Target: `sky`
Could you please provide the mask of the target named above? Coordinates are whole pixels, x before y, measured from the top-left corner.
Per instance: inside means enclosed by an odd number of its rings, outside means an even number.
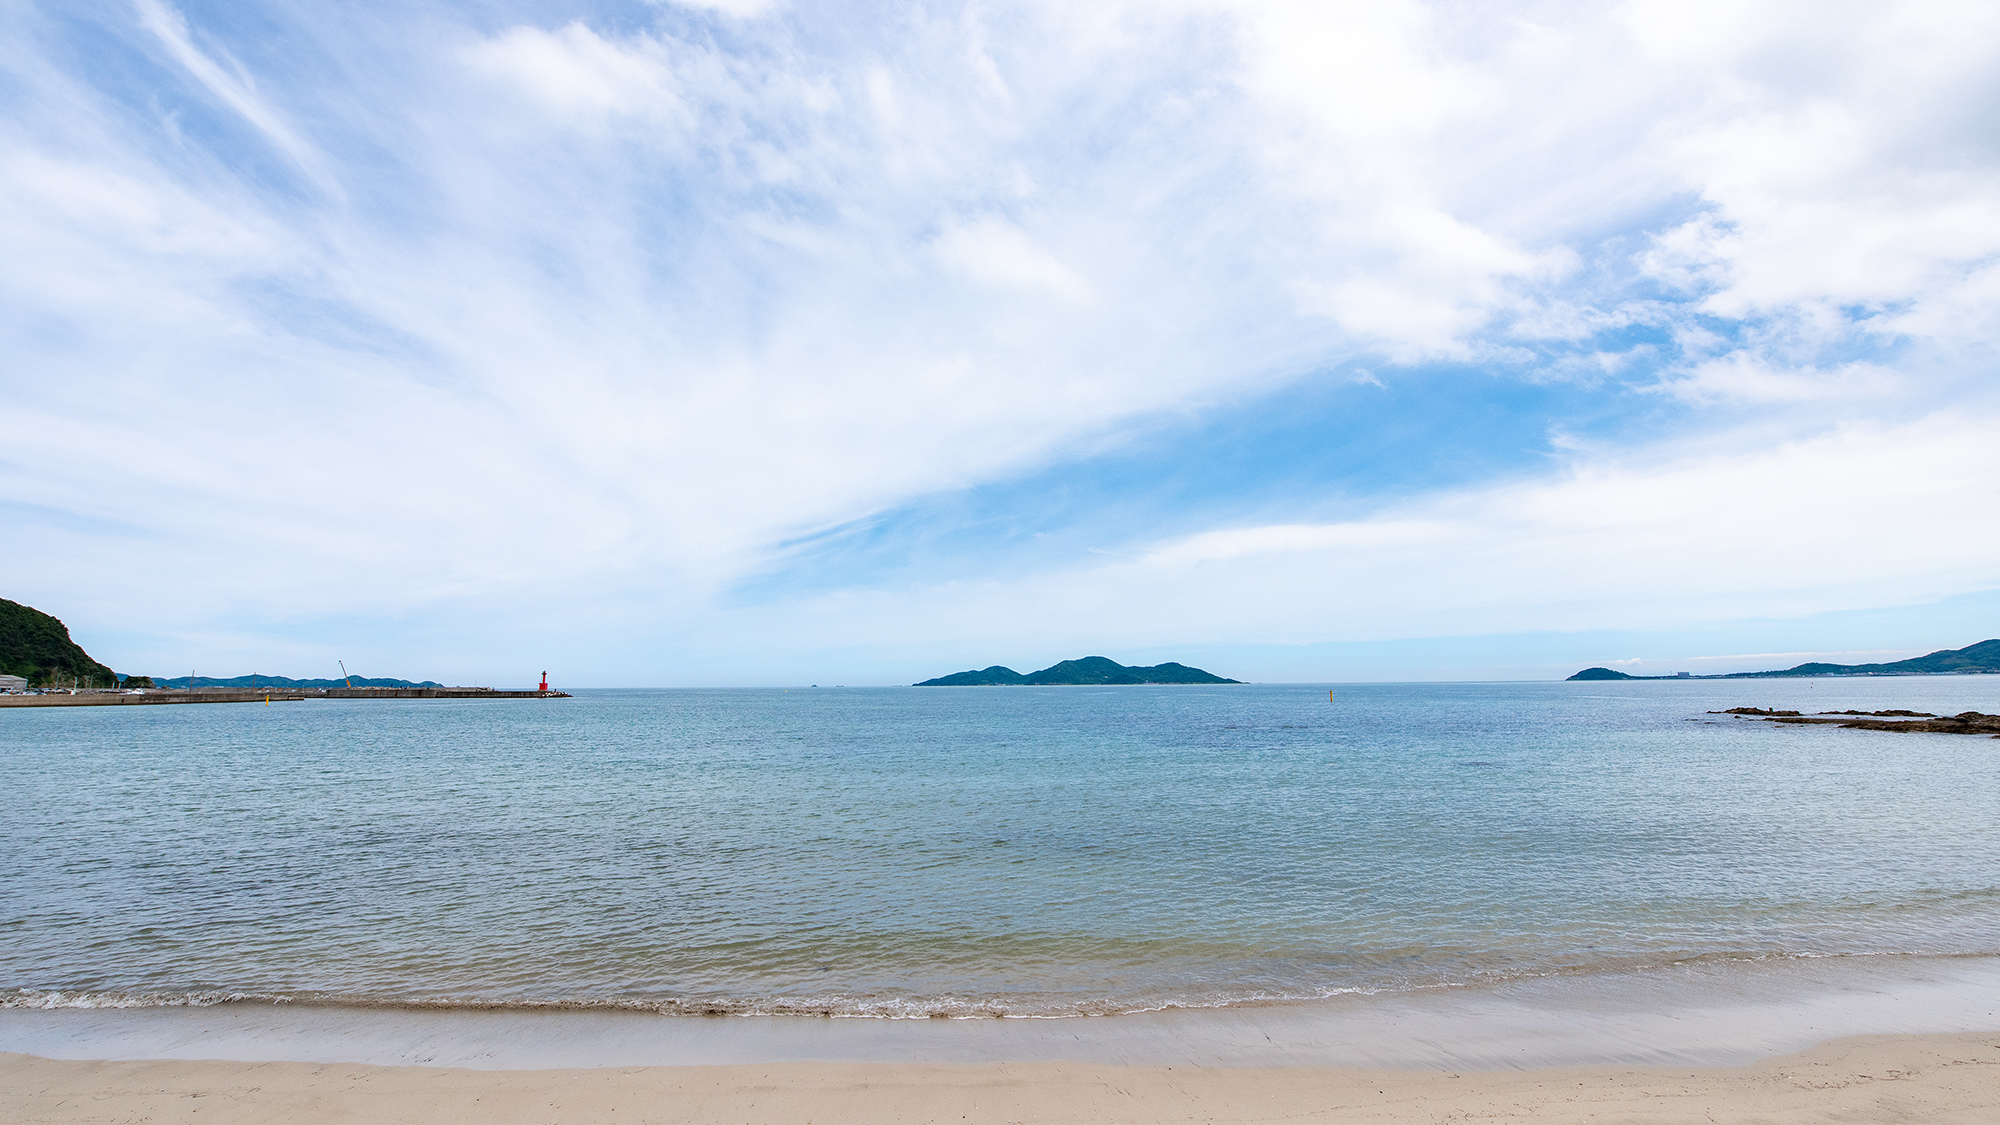
[[[1017,3],[290,3],[0,0],[0,596],[46,610],[120,673],[369,675],[579,687],[898,683],[998,662],[1026,671],[1077,655],[1188,663],[1263,682],[1559,678],[1590,664],[1655,675],[1897,658],[2000,636],[2000,6],[1961,2]]]

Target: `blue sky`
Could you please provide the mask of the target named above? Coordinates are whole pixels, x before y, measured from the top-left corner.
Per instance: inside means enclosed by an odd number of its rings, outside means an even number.
[[[1254,680],[1541,678],[1612,660],[1639,671],[1721,671],[1821,658],[1885,659],[2000,635],[1996,330],[2000,328],[2000,15],[1984,4],[1626,3],[670,4],[228,4],[10,3],[0,34],[0,326],[8,439],[0,445],[1,595],[49,610],[120,671],[321,674],[338,658],[371,674],[514,684],[547,667],[571,685],[894,683],[996,662],[1024,669],[1083,654],[1189,661]]]

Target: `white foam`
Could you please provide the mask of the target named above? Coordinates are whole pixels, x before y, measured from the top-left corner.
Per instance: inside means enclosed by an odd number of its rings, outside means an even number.
[[[0,995],[0,1009],[43,1010],[72,1009],[136,1009],[174,1007],[205,1007],[261,999],[244,993],[206,992],[186,992],[174,993],[23,989]],[[282,998],[270,997],[271,1002],[282,1002]]]
[[[964,1062],[1058,1060],[1171,1065],[1335,1065],[1467,1070],[1594,1063],[1736,1065],[1848,1035],[2000,1030],[2000,957],[1879,957],[1685,965],[1637,972],[1517,981],[1487,988],[1339,997],[1320,1002],[1063,1019],[835,1019],[789,1016],[689,1017],[613,1011],[521,1011],[366,1009],[249,1003],[167,1008],[14,1008],[0,1012],[0,1050],[63,1058],[211,1058],[446,1066],[492,1069],[820,1061]]]

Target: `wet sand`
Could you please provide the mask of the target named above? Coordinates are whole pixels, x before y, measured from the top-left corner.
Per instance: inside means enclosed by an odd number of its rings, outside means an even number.
[[[1088,1019],[914,1020],[662,1016],[635,1012],[426,1010],[231,1003],[211,1008],[0,1010],[0,1120],[11,1122],[728,1122],[1523,1121],[1550,1122],[2000,1122],[2000,958],[1889,958],[1691,964],[1666,969],[1517,982],[1499,987]]]
[[[969,1064],[811,1063],[513,1071],[271,1062],[49,1060],[14,1054],[0,1056],[0,1118],[16,1123],[153,1122],[430,1123],[597,1122],[892,1123],[913,1122],[1426,1122],[1459,1121],[1760,1123],[1882,1121],[1970,1125],[2000,1120],[2000,1033],[1857,1037],[1737,1068],[1607,1066],[1477,1072],[1372,1070],[1312,1067],[1210,1068],[1038,1062]]]
[[[1338,996],[1324,1001],[1057,1019],[900,1019],[757,1016],[688,1017],[629,1011],[343,1007],[245,1002],[206,1007],[24,1007],[18,998],[0,1009],[0,1051],[63,1059],[221,1059],[511,1070],[812,1062],[922,1064],[1066,1062],[1121,1066],[1290,1067],[1463,1070],[1602,1065],[1737,1066],[1851,1036],[2000,1031],[2000,957],[1844,957],[1684,964],[1640,971],[1529,979],[1484,987]]]

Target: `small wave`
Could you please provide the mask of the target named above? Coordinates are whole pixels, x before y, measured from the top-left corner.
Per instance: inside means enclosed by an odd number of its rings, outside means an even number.
[[[0,995],[0,1009],[30,1010],[83,1009],[121,1009],[183,1007],[208,1007],[248,1001],[284,1003],[289,997],[236,992],[207,991],[191,992],[129,992],[74,990],[42,990],[24,988]]]
[[[1021,999],[895,998],[890,999],[831,996],[727,999],[589,998],[535,999],[421,998],[323,995],[293,995],[241,992],[125,992],[21,989],[0,996],[0,1009],[38,1010],[87,1009],[203,1008],[233,1004],[283,1004],[289,1006],[379,1010],[497,1012],[614,1012],[684,1017],[773,1016],[903,1020],[1056,1019],[1118,1016],[1160,1011],[1232,1008],[1325,999],[1338,995],[1373,995],[1377,989],[1336,989],[1308,994],[1255,993],[1203,999],[1183,998],[1121,1003],[1113,1001],[1034,1002]]]
[[[0,995],[0,1010],[203,1008],[236,1004],[409,1011],[633,1013],[681,1017],[802,1017],[891,1020],[1065,1019],[1305,1004],[1347,997],[1392,996],[1501,987],[1538,980],[1839,959],[1949,959],[1998,957],[2000,951],[1755,951],[1745,950],[1624,958],[1588,965],[1558,965],[1475,971],[1458,979],[1365,986],[1333,986],[1299,989],[1249,989],[1205,994],[1083,999],[1013,995],[986,997],[869,996],[832,993],[801,996],[716,997],[488,997],[466,996],[390,997],[370,995],[207,990],[193,991],[131,991],[21,988]]]

